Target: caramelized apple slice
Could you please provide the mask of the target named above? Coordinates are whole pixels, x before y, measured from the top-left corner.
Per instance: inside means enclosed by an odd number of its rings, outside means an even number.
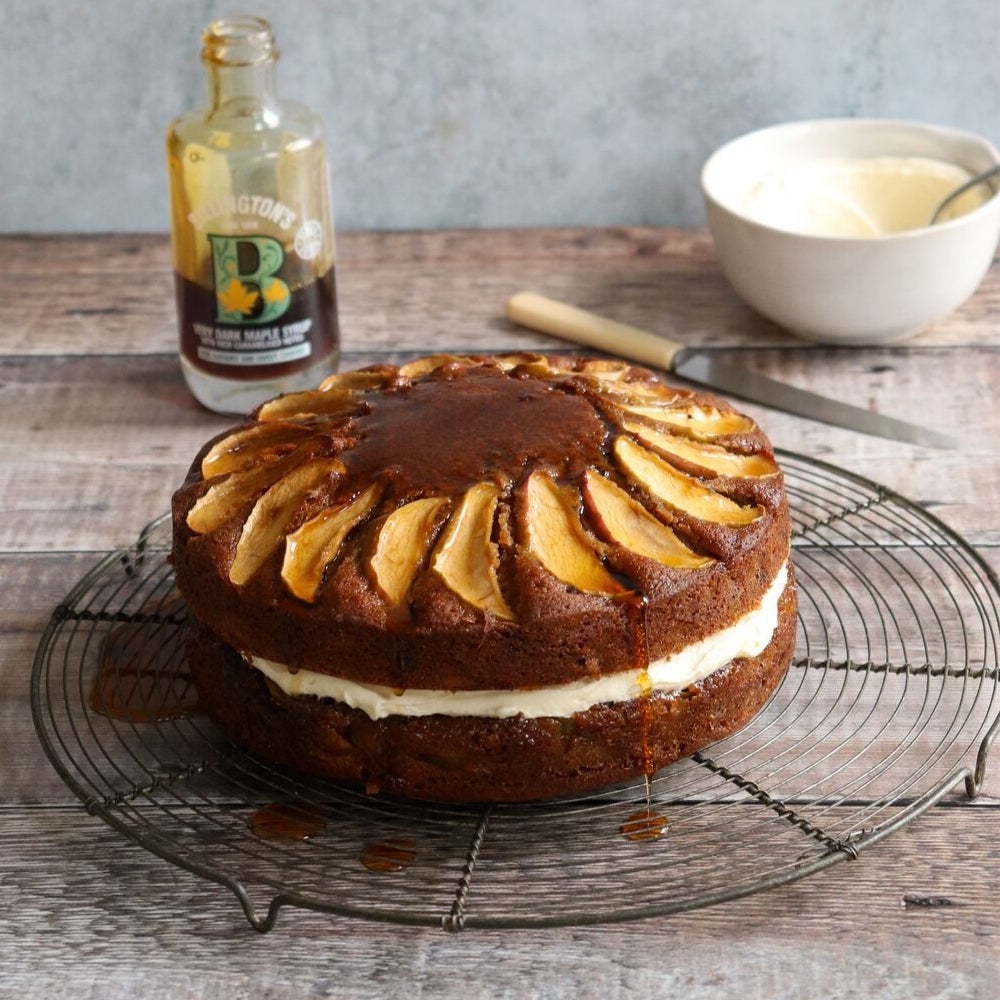
[[[728,451],[720,446],[691,441],[679,436],[667,433],[634,421],[624,421],[623,427],[646,444],[669,457],[673,456],[720,475],[744,478],[761,478],[777,474],[779,468],[772,460],[760,455],[745,455]]]
[[[295,451],[283,457],[242,471],[235,471],[212,485],[192,506],[187,516],[187,524],[193,531],[202,534],[215,530],[236,514],[238,510],[252,498],[266,489],[304,460],[304,456]]]
[[[595,471],[590,469],[585,473],[583,493],[588,514],[605,541],[617,543],[635,553],[675,568],[696,568],[709,564],[713,559],[697,554],[687,547],[668,526],[662,523],[623,490]]]
[[[668,425],[672,431],[676,429],[687,436],[701,440],[714,438],[723,435],[729,435],[750,432],[754,426],[753,421],[747,417],[734,411],[724,412],[712,407],[693,405],[685,407],[676,407],[645,405],[623,405],[622,409],[632,415],[642,417],[655,423]]]
[[[632,367],[627,362],[610,359],[588,359],[579,364],[578,369],[579,374],[589,375],[603,382],[620,382],[625,379]]]
[[[554,577],[584,593],[617,594],[625,592],[625,588],[607,571],[586,534],[579,518],[579,494],[572,487],[559,487],[547,473],[535,472],[529,476],[526,486],[526,519],[528,549]]]
[[[244,525],[229,574],[230,581],[237,585],[246,584],[280,542],[290,518],[307,494],[323,484],[338,479],[346,469],[338,459],[324,458],[305,462],[277,481],[258,500]]]
[[[551,380],[565,377],[570,373],[565,369],[552,364],[546,356],[531,352],[520,352],[499,356],[497,360],[499,367],[506,372],[517,371],[540,380]]]
[[[326,567],[335,560],[343,543],[350,531],[363,521],[376,505],[381,493],[381,484],[374,484],[350,502],[325,509],[287,537],[281,575],[290,592],[304,601],[313,602],[322,584]]]
[[[723,495],[712,490],[696,479],[681,472],[654,453],[643,448],[628,438],[620,436],[616,438],[613,446],[615,457],[631,479],[647,489],[654,497],[670,506],[700,519],[732,526],[745,525],[757,519],[763,512],[758,506],[743,507]]]
[[[398,508],[387,517],[377,533],[373,549],[367,563],[368,575],[388,605],[399,606],[405,602],[415,576],[426,562],[433,539],[433,530],[442,510],[450,504],[445,497],[430,497],[413,501]]]
[[[202,478],[207,479],[244,468],[263,452],[271,450],[279,450],[286,446],[294,444],[310,433],[309,429],[300,424],[276,423],[256,424],[227,436],[213,446],[202,459],[201,468]]]
[[[680,395],[675,388],[653,381],[629,381],[601,378],[592,373],[581,372],[584,377],[588,375],[601,391],[610,397],[620,405],[666,405],[678,399]]]
[[[265,422],[317,415],[328,415],[349,410],[359,404],[363,398],[361,393],[350,389],[331,388],[326,390],[311,390],[283,395],[265,403],[258,412],[258,419]]]
[[[513,620],[514,616],[500,590],[496,572],[498,557],[497,547],[492,540],[494,519],[500,491],[494,484],[483,482],[471,487],[464,495],[456,511],[452,515],[432,555],[432,568],[452,591],[472,606],[508,620]]]
[[[336,373],[327,377],[318,385],[318,391],[327,392],[334,390],[365,391],[383,387],[394,381],[394,370],[389,365],[370,368]]]
[[[513,352],[495,356],[497,364],[503,371],[508,371],[518,367],[540,364],[544,364],[551,369],[547,359],[544,355],[534,352]]]
[[[476,362],[471,357],[446,354],[436,354],[412,360],[399,366],[397,374],[401,377],[411,379],[418,379],[446,365],[455,363],[464,364],[472,364]]]

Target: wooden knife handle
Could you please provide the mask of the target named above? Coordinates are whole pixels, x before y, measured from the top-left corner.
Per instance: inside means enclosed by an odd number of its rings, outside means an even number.
[[[667,370],[671,370],[674,357],[683,345],[643,330],[602,317],[531,292],[521,292],[510,298],[506,306],[506,314],[510,320],[523,326],[592,347],[641,363]]]

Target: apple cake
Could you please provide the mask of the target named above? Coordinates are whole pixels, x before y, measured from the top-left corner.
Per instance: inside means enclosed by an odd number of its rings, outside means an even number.
[[[518,801],[569,794],[649,774],[741,728],[760,710],[787,670],[795,635],[795,599],[789,556],[790,521],[783,480],[769,441],[755,422],[715,396],[665,385],[652,372],[617,360],[520,354],[489,357],[440,356],[334,374],[314,390],[279,396],[203,447],[173,499],[173,566],[192,616],[191,667],[201,704],[231,741],[268,761],[383,793],[443,801]]]

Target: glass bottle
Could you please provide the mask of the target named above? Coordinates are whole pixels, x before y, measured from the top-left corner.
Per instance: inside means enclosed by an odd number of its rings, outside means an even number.
[[[259,18],[242,17],[213,21],[203,32],[202,59],[208,70],[210,106],[182,115],[167,128],[167,151],[181,364],[189,388],[200,403],[218,412],[242,414],[279,393],[313,387],[335,368],[340,354],[334,267],[334,244],[324,127],[316,114],[299,103],[277,100],[274,79],[278,52],[269,23]]]

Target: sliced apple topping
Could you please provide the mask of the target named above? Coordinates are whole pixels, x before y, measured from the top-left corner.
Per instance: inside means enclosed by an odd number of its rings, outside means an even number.
[[[633,407],[665,407],[684,400],[673,388],[657,383],[648,382],[600,381],[597,385],[598,390],[619,408]]]
[[[318,390],[322,392],[328,392],[332,390],[344,390],[365,391],[384,387],[394,381],[394,370],[388,365],[370,368],[336,373],[323,380],[318,386]]]
[[[201,462],[202,477],[206,479],[245,468],[265,452],[271,451],[276,454],[282,449],[301,441],[303,437],[312,432],[301,424],[275,422],[267,424],[257,424],[229,435],[218,442],[206,453]]]
[[[398,375],[403,378],[414,379],[420,378],[432,372],[449,364],[471,364],[476,363],[472,357],[446,354],[436,354],[416,359],[400,365],[398,369]]]
[[[632,366],[626,362],[609,359],[589,359],[580,363],[578,370],[579,374],[589,375],[603,382],[620,382],[627,376]]]
[[[748,525],[764,513],[758,506],[744,507],[704,485],[701,481],[678,470],[659,456],[625,437],[616,438],[613,447],[615,457],[631,479],[649,491],[654,498],[699,519],[732,526]]]
[[[388,604],[398,606],[404,604],[416,575],[426,563],[434,536],[434,528],[442,512],[450,503],[445,497],[428,497],[409,502],[390,513],[376,534],[374,546],[367,563],[369,577]]]
[[[326,567],[336,559],[348,534],[364,520],[374,508],[381,494],[381,484],[374,484],[350,502],[325,509],[287,536],[281,576],[291,593],[305,601],[314,602],[322,583]]]
[[[509,371],[517,367],[534,365],[543,363],[550,368],[552,367],[545,356],[541,354],[533,352],[514,352],[495,356],[496,363],[501,370],[505,371]]]
[[[682,406],[632,405],[624,404],[621,409],[634,416],[638,416],[658,424],[665,424],[691,437],[698,439],[711,439],[719,436],[746,433],[752,430],[754,426],[753,421],[747,417],[734,411],[724,412],[712,407],[704,407],[696,405]]]
[[[237,585],[244,584],[250,579],[279,544],[291,516],[309,492],[340,477],[346,471],[344,466],[338,459],[322,458],[305,462],[277,481],[259,498],[244,525],[229,574],[230,581]]]
[[[580,591],[607,595],[623,593],[625,589],[605,568],[586,533],[579,517],[580,501],[579,493],[573,488],[560,486],[547,474],[536,471],[529,476],[526,486],[526,511],[527,545],[529,550],[553,576]]]
[[[278,420],[285,420],[314,415],[329,415],[349,410],[358,405],[363,399],[363,394],[357,390],[332,388],[325,390],[311,390],[287,394],[276,398],[264,404],[258,412],[258,420],[267,422]]]
[[[669,527],[661,522],[627,493],[594,470],[588,470],[584,476],[583,494],[588,515],[598,531],[606,541],[619,544],[631,551],[665,565],[677,568],[698,568],[713,562],[711,558],[699,555],[686,546]]]
[[[241,507],[304,461],[305,457],[296,450],[287,455],[240,471],[236,471],[212,484],[208,490],[193,504],[187,516],[187,524],[194,531],[201,534],[210,532],[220,527],[239,511]]]
[[[568,374],[566,369],[555,366],[543,355],[527,352],[503,355],[497,357],[498,366],[505,372],[515,371],[542,380],[551,380],[555,378],[564,377]]]
[[[468,489],[450,518],[432,556],[432,568],[453,592],[474,607],[512,621],[515,616],[502,595],[497,577],[498,549],[492,538],[494,522],[500,491],[496,484],[481,482]]]
[[[634,421],[623,421],[623,427],[646,444],[669,457],[673,456],[719,475],[747,478],[761,478],[777,474],[779,470],[773,461],[761,455],[746,455],[728,451],[720,446],[692,441]]]

